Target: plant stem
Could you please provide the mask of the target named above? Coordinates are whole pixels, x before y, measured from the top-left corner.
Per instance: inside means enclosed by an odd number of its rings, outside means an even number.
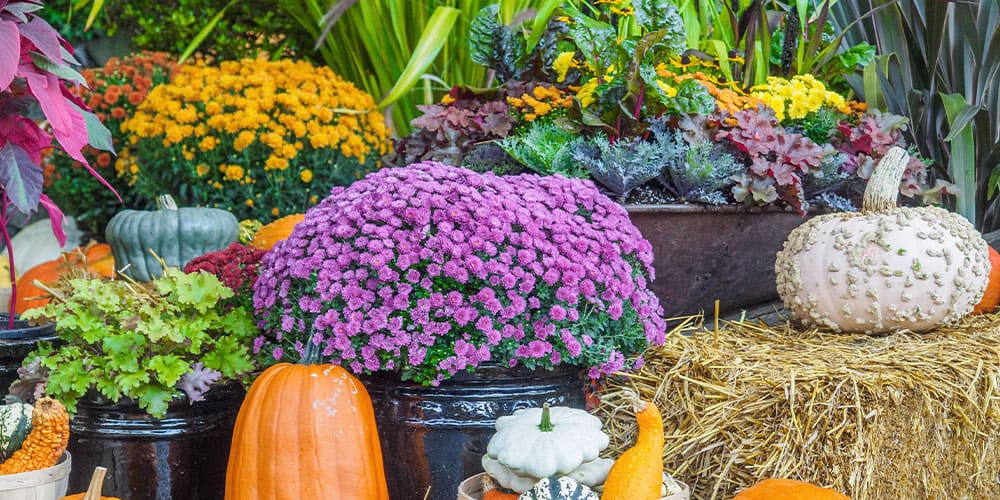
[[[13,249],[10,235],[7,229],[7,224],[9,220],[8,213],[8,208],[10,201],[5,191],[0,189],[0,235],[5,246],[8,250],[9,269],[11,290],[10,301],[8,307],[8,329],[14,329],[14,307],[17,296],[16,293],[16,275],[14,261],[14,249]]]
[[[542,408],[541,419],[540,423],[538,427],[540,431],[545,432],[553,432],[554,427],[551,421],[550,412],[550,408],[548,403],[544,403]]]

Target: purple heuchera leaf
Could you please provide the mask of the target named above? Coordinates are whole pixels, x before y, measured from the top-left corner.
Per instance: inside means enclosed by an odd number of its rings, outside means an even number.
[[[198,362],[191,366],[191,371],[181,377],[178,386],[187,396],[190,404],[204,400],[204,395],[211,387],[214,383],[220,379],[221,373],[212,369],[205,368],[202,363]]]

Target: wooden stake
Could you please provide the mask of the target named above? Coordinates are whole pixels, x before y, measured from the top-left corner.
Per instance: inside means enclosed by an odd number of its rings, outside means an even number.
[[[98,466],[95,469],[86,493],[83,500],[100,500],[103,484],[107,471],[105,467]]]

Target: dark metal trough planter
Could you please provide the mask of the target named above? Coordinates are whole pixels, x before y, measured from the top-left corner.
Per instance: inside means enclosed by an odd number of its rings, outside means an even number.
[[[54,322],[31,327],[26,320],[15,319],[13,330],[7,328],[9,314],[0,313],[0,394],[6,394],[9,387],[18,377],[17,369],[21,367],[23,361],[35,348],[38,341],[56,341],[55,326]]]
[[[667,318],[704,311],[709,315],[713,314],[715,299],[720,300],[720,312],[728,312],[779,298],[775,286],[774,259],[791,230],[808,220],[793,211],[772,207],[747,208],[738,206],[667,205],[625,205],[631,220],[653,246],[655,278],[650,287],[657,295]]]

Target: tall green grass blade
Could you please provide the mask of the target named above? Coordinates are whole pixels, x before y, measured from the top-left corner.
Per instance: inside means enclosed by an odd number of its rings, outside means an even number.
[[[390,105],[409,92],[418,81],[423,73],[428,69],[443,47],[456,22],[461,11],[457,9],[448,7],[438,7],[424,28],[411,57],[396,82],[379,104],[380,109]]]
[[[92,26],[96,19],[98,15],[102,11],[104,4],[104,0],[93,0],[85,24],[84,31],[88,31]]]
[[[967,104],[965,97],[960,94],[942,94],[939,95],[943,103],[951,131],[944,140],[950,143],[951,157],[950,170],[953,183],[957,185],[961,192],[956,201],[956,211],[975,225],[977,221],[976,206],[976,173],[975,140],[971,118],[978,111],[977,107]]]
[[[531,53],[538,44],[548,25],[549,21],[556,9],[560,7],[564,2],[564,0],[543,0],[541,5],[538,8],[534,19],[532,23],[532,27],[526,42],[526,54]]]
[[[237,0],[230,0],[206,25],[192,40],[179,58],[177,63],[183,63],[191,56],[204,41],[223,17],[227,9],[234,4],[235,4]]]

